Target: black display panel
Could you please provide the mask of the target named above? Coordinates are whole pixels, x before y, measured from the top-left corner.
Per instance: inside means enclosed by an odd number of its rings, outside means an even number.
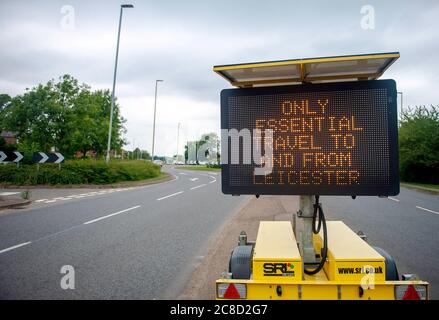
[[[324,195],[376,195],[381,196],[398,195],[399,189],[396,84],[394,80],[374,80],[350,82],[236,89],[226,89],[221,92],[222,164],[222,191],[226,194]],[[272,150],[271,157],[267,157],[265,165],[272,169],[269,174],[255,174],[255,168],[260,167],[262,163],[257,161],[245,162],[244,156],[254,152],[256,147],[262,155],[270,154],[265,152],[266,145]],[[256,128],[263,132],[261,138],[249,144],[245,137],[250,131],[252,138]],[[237,140],[231,138],[233,132],[232,128],[241,135]],[[237,141],[238,149],[231,146]],[[273,136],[263,134],[271,131]]]

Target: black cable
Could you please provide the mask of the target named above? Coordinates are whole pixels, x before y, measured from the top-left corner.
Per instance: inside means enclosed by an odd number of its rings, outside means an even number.
[[[323,268],[327,258],[327,229],[326,222],[323,210],[321,204],[319,201],[319,196],[316,194],[315,199],[312,228],[314,234],[318,234],[323,226],[323,245],[321,251],[321,259],[318,265],[315,269],[311,270],[304,269],[305,274],[309,275],[313,275],[319,272]],[[318,223],[316,228],[317,215],[318,217]]]

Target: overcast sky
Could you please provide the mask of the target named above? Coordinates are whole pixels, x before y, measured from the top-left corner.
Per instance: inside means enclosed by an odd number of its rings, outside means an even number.
[[[135,8],[124,11],[121,39],[116,92],[128,130],[126,137],[130,144],[126,149],[131,149],[135,139],[135,145],[151,151],[153,109],[155,79],[165,79],[160,83],[157,109],[156,154],[173,155],[176,151],[177,124],[181,122],[180,141],[180,154],[185,140],[196,138],[203,133],[219,130],[219,91],[231,85],[211,71],[214,65],[248,62],[339,55],[399,51],[402,57],[392,65],[383,77],[396,79],[398,91],[404,91],[404,105],[439,104],[439,62],[437,58],[439,49],[439,1],[324,1],[192,0],[159,0],[153,1],[131,1]],[[68,73],[95,89],[111,89],[120,1],[40,1],[0,0],[0,93],[21,94],[25,89]],[[363,16],[360,9],[365,5],[373,6],[375,15],[374,29],[363,29],[361,23]],[[71,18],[74,9],[74,24]]]

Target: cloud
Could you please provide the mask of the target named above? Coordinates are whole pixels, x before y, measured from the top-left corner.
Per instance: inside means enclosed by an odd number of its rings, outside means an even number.
[[[375,30],[363,30],[360,25],[362,16],[360,11],[365,1],[310,1],[302,2],[284,0],[266,1],[249,0],[235,1],[228,0],[218,1],[178,1],[165,0],[161,1],[134,1],[135,8],[124,11],[120,48],[116,93],[122,106],[122,114],[127,120],[127,139],[151,151],[154,86],[156,79],[165,79],[159,88],[156,153],[171,155],[175,153],[178,122],[182,123],[182,139],[219,129],[219,91],[230,85],[212,71],[212,66],[222,64],[309,57],[393,51],[401,51],[401,57],[388,71],[384,77],[396,79],[399,91],[403,91],[405,105],[438,104],[437,85],[439,70],[435,55],[438,49],[439,37],[435,21],[439,13],[439,4],[432,2],[368,1],[375,9]],[[22,93],[24,89],[68,73],[96,88],[111,88],[120,1],[69,1],[75,13],[75,27],[72,31],[61,27],[61,21],[65,14],[60,13],[65,1],[1,1],[0,6],[0,42],[2,46],[0,53],[0,91],[15,94]]]

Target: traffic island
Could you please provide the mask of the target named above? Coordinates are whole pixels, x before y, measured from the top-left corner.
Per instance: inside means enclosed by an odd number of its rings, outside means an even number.
[[[17,209],[22,208],[30,204],[32,202],[28,199],[23,199],[15,196],[9,195],[2,195],[0,192],[0,210],[13,208]]]

